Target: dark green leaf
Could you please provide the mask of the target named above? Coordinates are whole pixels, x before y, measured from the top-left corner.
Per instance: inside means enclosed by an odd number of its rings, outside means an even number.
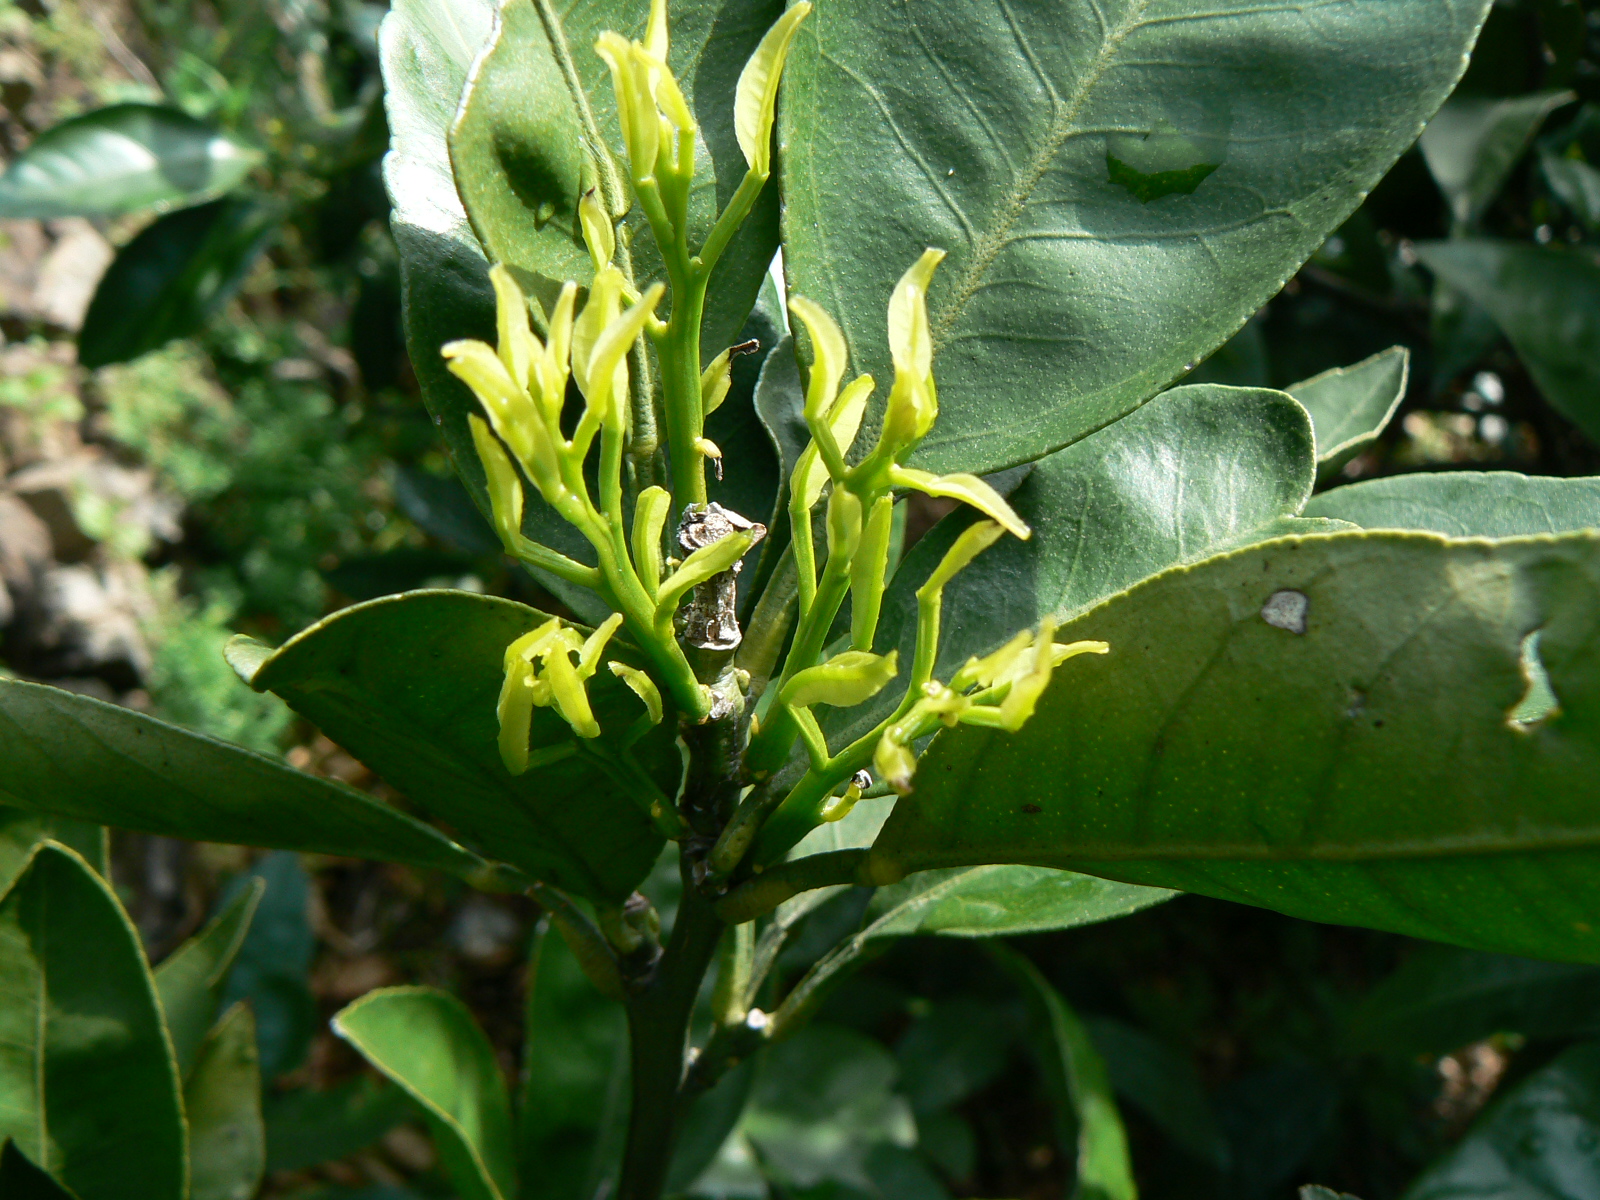
[[[43,813],[0,807],[0,896],[6,892],[32,856],[34,847],[43,840],[53,840],[69,846],[85,858],[102,876],[106,875],[106,831],[102,826]]]
[[[1294,1178],[1326,1134],[1339,1106],[1339,1086],[1324,1067],[1302,1062],[1280,1062],[1257,1068],[1225,1084],[1218,1097],[1221,1119],[1230,1139],[1232,1169],[1222,1192],[1233,1200],[1269,1200]]]
[[[301,1065],[319,1024],[316,1004],[311,994],[308,977],[315,950],[315,939],[310,920],[312,881],[296,853],[280,851],[259,859],[248,876],[232,885],[243,892],[265,883],[265,893],[227,977],[221,1000],[224,1008],[244,999],[254,1012],[261,1073],[269,1081]]]
[[[1405,395],[1409,369],[1409,350],[1397,345],[1352,366],[1330,370],[1284,389],[1306,408],[1313,422],[1319,476],[1328,477],[1372,442],[1387,425]]]
[[[993,1081],[1006,1065],[1017,1030],[1006,1011],[998,1011],[994,1002],[970,997],[959,997],[935,1002],[928,1011],[918,1016],[894,1047],[900,1066],[900,1090],[911,1102],[918,1119],[961,1102]]]
[[[1154,11],[1139,0],[971,0],[912,7],[852,0],[820,6],[797,34],[780,107],[785,257],[791,288],[823,304],[845,330],[856,368],[875,375],[880,405],[891,378],[884,306],[897,279],[929,244],[950,251],[928,294],[942,416],[916,458],[921,467],[985,472],[1039,457],[1085,436],[1131,410],[1227,340],[1350,213],[1416,135],[1456,82],[1487,5],[1429,2],[1292,11],[1274,7],[1224,7],[1188,0]]]
[[[448,994],[424,988],[404,987],[375,990],[344,1009],[334,1019],[334,1030],[353,1044],[368,1061],[411,1095],[425,1110],[450,1181],[465,1200],[512,1200],[516,1195],[516,1171],[509,1100],[491,1045],[464,1005]]]
[[[1469,1197],[1493,1197],[1497,1200],[1590,1200],[1600,1189],[1600,1043],[1592,1042],[1573,1047],[1498,1101],[1457,1147],[1429,1169],[1407,1191],[1403,1200],[1465,1200]]]
[[[385,598],[343,610],[300,634],[264,662],[251,680],[257,690],[272,690],[416,803],[535,877],[586,897],[621,902],[648,873],[664,841],[633,795],[639,784],[621,779],[627,764],[613,742],[644,713],[640,701],[614,674],[602,669],[587,684],[591,703],[605,734],[593,743],[578,738],[552,707],[534,710],[532,751],[566,755],[513,777],[503,765],[497,747],[497,703],[506,645],[549,618],[518,603],[465,592],[425,591]],[[633,752],[667,794],[675,794],[681,767],[671,717],[635,745]]]
[[[1600,265],[1584,251],[1489,240],[1468,240],[1418,245],[1419,259],[1447,285],[1460,291],[1488,311],[1512,343],[1545,399],[1594,439],[1600,440],[1600,329]]]
[[[1600,527],[1600,479],[1531,477],[1511,472],[1476,472],[1462,471],[1393,476],[1336,488],[1314,497],[1303,510],[1308,517],[1337,518],[1367,528],[1427,530],[1453,537],[1511,537],[1543,533],[1563,533]]]
[[[155,988],[134,929],[106,883],[78,855],[49,842],[40,849],[0,905],[0,1113],[0,1139],[12,1138],[27,1157],[83,1200],[120,1200],[136,1178],[140,1200],[183,1200],[187,1185],[186,1142],[176,1067],[163,1028]]]
[[[748,1060],[727,1071],[713,1087],[699,1096],[684,1116],[667,1181],[666,1189],[668,1196],[686,1192],[714,1161],[743,1116],[755,1079],[755,1063]]]
[[[1586,966],[1493,955],[1441,946],[1422,947],[1366,997],[1350,1017],[1350,1042],[1355,1048],[1380,1050],[1408,1057],[1445,1054],[1498,1033],[1516,1033],[1539,1039],[1600,1032],[1600,970]]]
[[[174,107],[124,102],[65,120],[39,135],[0,175],[0,218],[114,217],[149,208],[163,209],[217,196],[240,183],[262,156]]]
[[[534,3],[501,3],[494,38],[474,64],[448,141],[458,190],[480,240],[490,257],[517,268],[530,283],[540,276],[548,289],[569,278],[587,284],[593,270],[577,224],[577,202],[583,190],[600,182],[586,163],[586,132],[558,57]],[[698,247],[748,170],[733,129],[733,96],[737,77],[764,33],[784,10],[781,0],[682,0],[671,6],[671,64],[702,132],[688,214],[690,246]],[[709,289],[702,351],[707,362],[733,341],[753,305],[777,246],[777,188],[768,187],[723,259]],[[560,16],[571,65],[607,145],[619,156],[623,145],[609,70],[592,48],[600,32],[610,29],[641,38],[650,9],[631,0],[605,0],[601,3],[566,7]],[[631,214],[633,259],[639,287],[665,273],[640,210]]]
[[[0,779],[0,800],[12,805],[140,831],[197,840],[286,848],[397,862],[451,872],[491,886],[501,872],[429,827],[356,790],[295,771],[280,762],[92,699],[39,684],[0,680],[0,759],[7,767]]]
[[[122,248],[102,278],[88,309],[79,338],[79,362],[90,369],[126,361],[196,332],[236,291],[276,230],[281,213],[275,206],[246,198],[229,198],[168,214],[153,222]]]
[[[1458,225],[1474,225],[1499,193],[1511,171],[1550,112],[1576,98],[1572,92],[1554,91],[1502,99],[1459,95],[1451,99],[1431,120],[1419,139],[1422,154]]]
[[[1559,156],[1547,152],[1540,156],[1542,170],[1550,187],[1590,231],[1600,230],[1600,170],[1581,160]]]
[[[1035,464],[1008,497],[1013,507],[1034,531],[1026,543],[1008,536],[983,554],[945,589],[943,633],[936,675],[945,679],[971,655],[987,653],[1049,613],[1064,618],[1172,565],[1202,558],[1228,544],[1267,535],[1275,521],[1298,512],[1310,494],[1314,478],[1313,431],[1304,408],[1281,392],[1207,384],[1172,389],[1122,420]],[[898,647],[903,663],[912,658],[917,620],[915,592],[974,514],[970,509],[951,514],[917,544],[896,573],[886,594],[876,643],[881,652]],[[891,688],[858,710],[842,710],[825,726],[834,745],[863,734],[890,712],[901,694]]]
[[[190,1132],[190,1200],[253,1200],[264,1174],[265,1149],[261,1107],[261,1071],[257,1054],[255,1025],[249,1006],[240,1003],[228,1011],[202,1044],[184,1091],[184,1104]]]
[[[77,1200],[46,1173],[30,1162],[13,1141],[6,1141],[0,1151],[0,1194],[11,1200]]]
[[[1223,1170],[1228,1166],[1229,1148],[1191,1060],[1143,1031],[1113,1018],[1089,1018],[1086,1023],[1093,1041],[1105,1061],[1111,1084],[1118,1095],[1145,1115],[1179,1146],[1199,1161]]]
[[[1076,1156],[1075,1200],[1137,1200],[1126,1136],[1112,1093],[1107,1070],[1083,1024],[1061,996],[1029,960],[1002,944],[995,944],[990,951],[1017,981],[1034,1015],[1038,1031],[1040,1065],[1060,1109],[1075,1119],[1058,1122],[1064,1130],[1075,1129],[1075,1137],[1063,1140],[1063,1150]]]
[[[264,1104],[266,1167],[269,1172],[297,1170],[344,1158],[366,1148],[414,1112],[406,1094],[398,1088],[380,1085],[365,1075],[323,1092],[301,1088],[269,1095]]]
[[[198,933],[174,951],[155,970],[154,979],[182,1078],[189,1075],[195,1056],[220,1010],[223,987],[248,930],[266,885],[257,879],[244,889]]]
[[[903,871],[979,862],[1033,862],[1257,904],[1308,919],[1369,926],[1490,950],[1577,961],[1600,961],[1595,864],[1600,835],[1593,790],[1600,773],[1600,538],[1584,534],[1511,541],[1450,542],[1431,535],[1355,532],[1266,543],[1158,575],[1055,631],[1057,640],[1104,639],[1111,654],[1065,664],[1031,720],[1016,736],[963,726],[937,737],[917,769],[914,800],[898,804],[872,850],[874,874],[888,881]],[[1534,629],[1560,710],[1537,723],[1509,719],[1530,686],[1522,668],[1523,638]]]
[[[628,1102],[628,1033],[622,1006],[599,995],[565,942],[545,925],[536,936],[529,981],[518,1122],[523,1200],[565,1200],[569,1197],[597,1195],[615,1175]]]
[[[1304,1185],[1299,1192],[1299,1200],[1357,1200],[1357,1198],[1347,1193],[1340,1193],[1319,1185]]]

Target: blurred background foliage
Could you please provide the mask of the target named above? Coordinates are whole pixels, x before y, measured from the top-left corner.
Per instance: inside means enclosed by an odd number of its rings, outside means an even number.
[[[162,191],[141,184],[50,214],[13,174],[0,181],[0,668],[133,706],[381,793],[366,769],[233,676],[219,650],[234,630],[277,641],[346,603],[418,586],[466,586],[560,608],[525,577],[508,572],[433,436],[400,341],[398,272],[377,165],[387,142],[375,48],[384,5],[353,0],[0,0],[0,153],[12,162],[65,121],[75,136],[146,120],[205,148],[200,175]],[[1538,1106],[1600,1114],[1571,1065],[1600,1025],[1600,970],[1495,958],[1188,897],[1113,923],[1015,942],[1083,1016],[1121,1103],[1142,1196],[1281,1200],[1312,1180],[1367,1199],[1472,1195],[1471,1157],[1492,1139],[1567,1172],[1560,1197],[1600,1196],[1594,1143],[1539,1141]],[[1568,476],[1600,473],[1600,25],[1579,0],[1497,1],[1460,89],[1414,148],[1280,294],[1190,379],[1280,387],[1402,344],[1412,350],[1410,384],[1395,421],[1324,486],[1406,470],[1482,468]],[[257,876],[267,891],[224,988],[253,1007],[263,1072],[267,1196],[398,1198],[449,1194],[418,1113],[326,1028],[330,1013],[375,986],[414,981],[453,989],[486,1029],[509,1080],[522,1080],[524,1173],[535,1197],[592,1195],[616,1142],[624,1058],[620,1010],[595,992],[529,900],[485,896],[405,868],[117,835],[111,872],[153,959],[159,960]],[[1012,973],[976,943],[919,938],[902,941],[832,995],[816,1026],[736,1071],[695,1111],[674,1183],[705,1197],[1057,1197],[1072,1192],[1077,1134],[1052,1098],[1057,1072]],[[813,910],[780,965],[790,981],[865,914],[867,894],[845,890]],[[652,886],[669,911],[674,873],[666,863]]]

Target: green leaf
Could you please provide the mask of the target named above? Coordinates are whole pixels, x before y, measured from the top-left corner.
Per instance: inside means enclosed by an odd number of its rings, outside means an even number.
[[[545,924],[537,934],[530,966],[518,1123],[523,1200],[566,1200],[567,1196],[597,1196],[613,1177],[619,1160],[628,1102],[628,1038],[626,1017],[621,1005],[598,994],[564,940]]]
[[[0,800],[9,805],[140,831],[195,840],[279,847],[397,862],[454,873],[487,885],[498,877],[498,869],[427,826],[356,790],[298,772],[275,760],[86,697],[37,684],[0,679],[0,760],[7,764],[0,782]]]
[[[168,214],[156,220],[121,249],[101,279],[87,311],[78,341],[79,362],[90,369],[126,361],[196,332],[240,288],[254,262],[276,232],[281,214],[277,206],[245,198],[228,198]]]
[[[230,970],[249,929],[266,885],[257,879],[244,889],[203,929],[170,954],[155,970],[154,977],[166,1024],[182,1077],[188,1077],[198,1051],[219,1011],[223,988]]]
[[[1125,1131],[1113,1097],[1106,1067],[1081,1020],[1029,959],[1000,943],[990,951],[1021,987],[1039,1028],[1041,1066],[1059,1109],[1072,1112],[1076,1122],[1059,1121],[1063,1130],[1075,1127],[1076,1137],[1063,1140],[1063,1149],[1076,1155],[1075,1200],[1137,1200]]]
[[[264,1103],[267,1172],[294,1171],[341,1159],[366,1148],[415,1111],[401,1089],[379,1084],[368,1076],[360,1076],[323,1092],[300,1088],[268,1095]]]
[[[533,876],[585,897],[621,902],[648,873],[664,841],[632,793],[640,785],[620,774],[627,768],[613,742],[645,711],[637,697],[612,672],[600,670],[588,683],[590,702],[605,733],[598,740],[579,739],[553,708],[535,708],[531,738],[532,754],[564,755],[515,777],[504,768],[497,747],[497,704],[506,646],[549,618],[519,603],[465,592],[423,591],[384,598],[342,610],[295,637],[262,664],[251,680],[256,690],[271,690],[416,803]],[[654,728],[632,751],[667,795],[674,794],[682,767],[675,744],[675,722],[670,718]],[[619,648],[611,656],[641,665]]]
[[[190,1200],[253,1200],[264,1174],[265,1148],[261,1106],[261,1075],[253,1016],[247,1005],[237,1004],[226,1013],[202,1044],[184,1091],[184,1104],[190,1132]]]
[[[1173,389],[1103,430],[1034,464],[1007,499],[1034,531],[1029,541],[1003,538],[945,587],[943,633],[935,675],[945,680],[970,656],[988,653],[1049,613],[1064,618],[1172,565],[1205,557],[1228,544],[1270,534],[1276,521],[1298,512],[1311,493],[1315,468],[1312,426],[1303,407],[1281,392],[1206,384]],[[968,509],[945,519],[911,550],[886,591],[875,649],[899,649],[903,662],[912,659],[917,624],[915,592],[973,516]],[[892,710],[900,694],[891,690],[863,708],[841,712],[823,725],[834,747],[863,734]]]
[[[1357,1200],[1359,1199],[1347,1193],[1336,1192],[1331,1189],[1318,1185],[1305,1185],[1299,1189],[1299,1200]]]
[[[841,322],[856,369],[875,375],[880,406],[891,378],[883,308],[899,275],[931,244],[950,252],[928,293],[941,416],[913,465],[981,473],[1036,458],[1075,441],[1130,411],[1226,341],[1349,214],[1420,130],[1456,82],[1487,5],[1434,1],[1304,11],[1180,1],[1154,12],[1143,0],[970,0],[911,7],[858,1],[821,6],[796,35],[780,116],[785,256],[791,291],[812,297]],[[1145,158],[1127,159],[1136,140]]]
[[[1600,1032],[1600,971],[1592,967],[1487,954],[1442,946],[1423,946],[1364,998],[1349,1018],[1349,1041],[1353,1048],[1379,1050],[1408,1058],[1442,1055],[1498,1033],[1515,1033],[1534,1038],[1553,1038]]]
[[[1571,1048],[1498,1100],[1455,1149],[1427,1170],[1405,1193],[1403,1200],[1456,1200],[1491,1196],[1499,1200],[1586,1200],[1600,1192],[1600,1158],[1594,1151],[1600,1140],[1600,1043],[1591,1042]]]
[[[1433,118],[1418,139],[1422,154],[1458,226],[1473,226],[1493,202],[1545,118],[1557,108],[1577,98],[1572,91],[1551,91],[1502,99],[1473,96],[1454,96]]]
[[[1594,440],[1600,440],[1600,319],[1600,264],[1583,251],[1490,240],[1466,240],[1418,245],[1416,254],[1446,285],[1459,290],[1489,312],[1511,342],[1547,401]]]
[[[321,1022],[308,980],[315,949],[315,936],[311,927],[312,882],[298,854],[279,850],[258,860],[247,877],[234,881],[229,888],[243,891],[259,881],[266,885],[264,896],[228,974],[221,999],[223,1008],[247,1000],[254,1013],[262,1076],[269,1082],[301,1065]]]
[[[260,153],[235,141],[177,108],[128,102],[102,108],[59,123],[38,136],[0,175],[0,218],[116,217],[152,207],[159,210],[212,198],[237,186],[262,159]]]
[[[550,299],[562,280],[590,281],[593,268],[579,230],[576,207],[583,189],[602,183],[585,158],[594,153],[567,79],[560,47],[553,46],[535,3],[503,0],[492,39],[474,63],[448,140],[459,194],[488,257],[545,281]],[[670,6],[670,64],[701,129],[688,214],[690,245],[698,248],[748,169],[734,130],[733,95],[739,74],[764,33],[783,12],[782,0],[683,0]],[[777,188],[768,186],[719,265],[709,288],[702,349],[706,362],[732,343],[753,305],[777,246]],[[560,14],[570,66],[606,144],[619,155],[623,145],[609,70],[593,49],[597,36],[608,28],[638,39],[644,32],[650,6],[629,0],[605,0],[596,4],[569,6]],[[666,274],[640,209],[630,214],[634,266],[639,289]]]
[[[48,839],[69,846],[81,855],[104,877],[107,873],[107,832],[102,826],[53,815],[0,806],[0,896],[5,893],[30,860],[37,843]]]
[[[105,882],[75,852],[46,842],[0,904],[0,1139],[11,1138],[27,1157],[82,1200],[115,1200],[128,1195],[129,1180],[138,1179],[138,1195],[155,1200],[183,1200],[187,1190],[186,1141],[176,1066],[163,1028],[156,992],[136,932]]]
[[[1600,527],[1600,479],[1584,478],[1529,477],[1514,472],[1462,471],[1391,476],[1336,488],[1314,497],[1303,510],[1308,517],[1336,518],[1366,528],[1427,530],[1453,537],[1512,537],[1543,533],[1563,533]]]
[[[1422,534],[1353,532],[1264,543],[1149,579],[1055,631],[1062,643],[1092,637],[1110,642],[1109,655],[1061,669],[1030,722],[1016,736],[963,726],[938,736],[917,768],[914,800],[898,803],[872,851],[874,877],[890,881],[906,870],[988,862],[1033,862],[1251,903],[1308,919],[1373,927],[1495,951],[1575,961],[1600,961],[1595,884],[1600,825],[1591,799],[1600,770],[1600,602],[1600,538],[1590,535],[1457,543]],[[1522,668],[1523,639],[1533,630],[1560,709],[1537,723],[1510,719],[1530,686]]]
[[[1332,369],[1284,389],[1306,408],[1313,422],[1319,478],[1330,476],[1363,449],[1373,443],[1392,418],[1406,392],[1409,369],[1409,350],[1397,345],[1352,366]]]
[[[1216,1119],[1212,1101],[1206,1094],[1191,1059],[1132,1025],[1110,1018],[1090,1018],[1085,1022],[1095,1045],[1104,1060],[1114,1090],[1198,1161],[1225,1171],[1229,1164],[1230,1148]]]
[[[517,1193],[510,1106],[505,1084],[489,1042],[462,1002],[447,994],[418,986],[375,990],[342,1010],[334,1019],[333,1029],[421,1105],[430,1122],[445,1171],[464,1200],[513,1200]]]
[[[0,1149],[0,1194],[11,1200],[77,1200],[47,1174],[30,1162],[13,1141],[6,1141]]]
[[[1541,169],[1551,189],[1591,232],[1600,229],[1600,170],[1581,160],[1556,155],[1547,151],[1541,154]]]

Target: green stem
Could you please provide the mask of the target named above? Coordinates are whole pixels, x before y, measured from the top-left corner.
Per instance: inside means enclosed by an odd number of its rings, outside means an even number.
[[[684,893],[673,931],[654,978],[630,998],[628,1009],[632,1062],[632,1109],[616,1200],[658,1200],[664,1188],[681,1116],[680,1091],[684,1079],[690,1020],[701,983],[725,927],[693,882],[689,856],[683,857]]]

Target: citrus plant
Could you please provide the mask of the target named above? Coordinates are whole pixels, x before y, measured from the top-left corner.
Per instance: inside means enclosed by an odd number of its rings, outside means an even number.
[[[503,548],[560,599],[560,614],[462,591],[412,592],[345,609],[275,649],[236,639],[229,661],[256,688],[278,694],[450,832],[369,796],[79,696],[24,682],[0,682],[1,799],[22,809],[153,832],[405,862],[537,898],[590,980],[628,1014],[631,1095],[615,1195],[644,1200],[690,1185],[740,1111],[708,1103],[738,1062],[797,1033],[834,985],[889,940],[918,932],[981,938],[1101,922],[1189,892],[1498,952],[1596,962],[1600,481],[1425,474],[1312,492],[1315,481],[1378,435],[1404,391],[1408,360],[1398,349],[1280,390],[1170,384],[1234,333],[1354,209],[1455,86],[1487,5],[1365,0],[1306,9],[1169,0],[726,3],[398,0],[381,33],[392,146],[385,166],[403,264],[408,343],[425,401]],[[519,1156],[513,1109],[486,1038],[449,994],[410,987],[372,992],[339,1015],[335,1027],[427,1113],[455,1190],[474,1199],[554,1194],[546,1164]],[[1058,1048],[1054,1069],[1078,1120],[1080,1195],[1133,1196],[1127,1149],[1093,1045],[1065,1003],[1025,961],[1000,954]],[[865,919],[780,996],[768,976],[799,920],[844,887],[876,889]],[[670,842],[682,889],[670,927],[640,888]],[[908,496],[954,501],[954,510],[906,549]],[[754,391],[733,388],[736,357],[764,356]],[[780,248],[787,301],[765,281]]]

